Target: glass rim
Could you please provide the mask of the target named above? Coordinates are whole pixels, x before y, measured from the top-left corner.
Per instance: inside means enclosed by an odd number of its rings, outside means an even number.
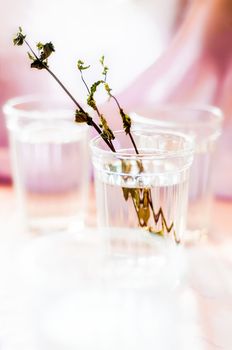
[[[204,105],[191,105],[173,104],[165,104],[157,105],[153,108],[150,109],[151,113],[168,113],[173,112],[175,113],[179,111],[183,112],[185,110],[192,113],[195,112],[202,112],[209,117],[204,119],[194,121],[190,118],[185,120],[177,119],[173,118],[173,120],[168,120],[160,118],[161,119],[152,118],[144,116],[142,111],[131,111],[130,114],[132,121],[137,123],[157,126],[161,128],[164,127],[175,128],[180,127],[184,127],[188,129],[195,127],[207,127],[215,125],[219,125],[223,122],[224,116],[222,110],[218,107],[210,104]]]
[[[140,159],[142,160],[149,159],[147,160],[156,159],[167,159],[181,157],[188,155],[193,155],[195,149],[195,145],[194,138],[189,135],[171,130],[163,129],[150,130],[148,129],[133,129],[131,133],[140,132],[138,133],[144,132],[151,133],[151,135],[165,135],[178,136],[187,143],[184,148],[179,150],[173,151],[162,150],[157,150],[157,148],[151,148],[151,151],[154,151],[154,153],[146,152],[142,152],[138,154],[134,153],[124,152],[114,152],[111,150],[105,150],[101,147],[96,144],[100,141],[104,142],[103,141],[102,136],[98,135],[91,139],[89,144],[92,154],[96,154],[104,156],[114,156],[119,159],[125,159],[136,160]],[[122,134],[126,135],[124,130],[117,130],[113,132],[115,135]],[[129,138],[129,135],[126,136]],[[133,148],[133,145],[130,147]]]
[[[69,119],[71,114],[74,116],[75,112],[73,108],[67,107],[52,106],[52,102],[60,102],[59,98],[56,98],[55,95],[35,94],[27,94],[18,96],[8,99],[3,106],[2,109],[5,116],[12,116],[20,118],[23,117],[27,117],[31,119],[42,118],[47,118],[52,112],[56,111],[55,117],[58,119],[63,119],[61,118]],[[30,110],[22,109],[17,108],[17,105],[24,104],[29,104],[34,102],[38,102],[40,101],[51,102],[51,107],[49,107],[45,110],[42,110],[34,108]],[[73,123],[75,121],[73,116]],[[86,129],[88,126],[86,123]]]

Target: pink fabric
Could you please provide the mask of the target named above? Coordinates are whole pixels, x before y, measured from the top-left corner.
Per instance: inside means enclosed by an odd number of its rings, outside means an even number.
[[[232,187],[231,183],[232,171],[232,100],[231,96],[232,90],[232,4],[231,0],[194,0],[189,8],[184,21],[170,45],[160,58],[138,77],[123,91],[117,97],[127,112],[150,108],[154,108],[156,104],[173,103],[179,103],[189,105],[210,104],[218,106],[223,110],[225,117],[225,125],[222,137],[219,144],[218,157],[218,166],[215,173],[215,186],[218,194],[225,197],[232,197]],[[105,112],[113,116],[112,121],[115,129],[122,127],[121,121],[115,108],[110,105],[104,105]]]
[[[137,78],[122,92],[118,96],[122,104],[129,110],[133,110],[143,105],[147,106],[165,102],[179,102],[188,104],[197,103],[208,103],[217,105],[221,107],[228,117],[232,108],[232,100],[229,98],[232,84],[232,63],[231,59],[232,51],[232,40],[231,42],[232,28],[231,24],[232,18],[232,4],[230,0],[195,0],[187,13],[186,18],[172,42],[164,54],[151,66]]]

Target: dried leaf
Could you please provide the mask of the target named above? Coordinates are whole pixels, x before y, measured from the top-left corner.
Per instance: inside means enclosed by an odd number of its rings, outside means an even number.
[[[129,196],[129,188],[122,187],[124,198],[126,201],[128,200]]]
[[[119,111],[123,122],[123,126],[124,130],[126,133],[127,135],[130,131],[131,127],[131,119],[129,115],[125,114],[122,108],[121,107]]]
[[[115,139],[115,137],[112,130],[110,129],[106,120],[103,115],[100,115],[100,122],[101,120],[100,128],[101,126],[103,133],[102,131],[103,137],[104,137],[108,140],[110,141],[114,139]]]
[[[82,110],[77,109],[75,113],[75,122],[80,123],[88,123],[86,124],[91,125],[92,123],[92,119],[87,112],[86,112]]]
[[[121,161],[122,168],[122,172],[126,174],[128,174],[132,171],[131,170],[132,165],[131,167],[131,162],[124,160]]]
[[[135,189],[133,195],[133,199],[134,197],[136,207],[139,208],[140,204],[140,196],[139,189]]]
[[[42,46],[42,51],[40,57],[41,60],[43,61],[47,59],[54,51],[55,53],[55,49],[53,44],[51,43],[53,42],[48,42],[50,43],[47,43],[43,45]],[[38,43],[37,46],[38,48]]]
[[[24,41],[26,37],[26,35],[23,35],[22,30],[21,26],[20,28],[19,26],[19,30],[15,37],[14,36],[13,41],[14,45],[21,46],[24,44]]]
[[[149,207],[146,207],[142,206],[141,208],[140,206],[138,213],[140,221],[142,226],[146,226],[148,225],[148,221],[150,217],[150,211]]]
[[[48,67],[47,63],[45,62],[43,62],[39,59],[34,59],[34,60],[31,64],[31,68],[35,68],[41,70],[45,68],[46,66]]]
[[[136,163],[139,170],[139,173],[141,173],[145,170],[144,169],[142,162],[143,161],[137,160]]]

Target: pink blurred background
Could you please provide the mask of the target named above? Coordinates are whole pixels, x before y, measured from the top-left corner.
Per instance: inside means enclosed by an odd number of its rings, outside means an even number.
[[[76,68],[76,61],[80,58],[91,64],[93,69],[88,74],[88,80],[92,81],[99,77],[99,72],[96,68],[99,57],[104,54],[106,58],[106,63],[110,67],[109,78],[110,83],[126,110],[131,111],[142,107],[169,102],[188,104],[211,104],[219,106],[225,114],[224,132],[218,150],[220,160],[215,174],[217,194],[224,197],[232,197],[232,184],[231,180],[232,170],[232,100],[230,96],[232,89],[232,62],[231,58],[232,48],[231,34],[232,30],[232,0],[84,0],[52,0],[48,2],[44,0],[22,0],[18,2],[10,0],[1,9],[0,85],[0,106],[9,98],[27,93],[51,91],[56,94],[62,93],[59,88],[46,72],[40,72],[30,69],[25,47],[15,48],[12,44],[12,37],[17,31],[17,27],[21,24],[33,46],[38,41],[53,41],[56,51],[50,62],[50,66],[78,99],[82,101],[86,95]],[[0,181],[7,181],[10,177],[9,161],[6,134],[3,115],[1,111],[0,126]],[[112,107],[103,107],[113,116]],[[104,106],[104,98],[100,101]],[[116,122],[115,127],[120,127]]]

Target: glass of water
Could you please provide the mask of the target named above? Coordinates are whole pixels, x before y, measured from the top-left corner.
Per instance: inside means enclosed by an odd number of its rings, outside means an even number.
[[[89,171],[88,166],[88,126],[74,123],[74,109],[67,106],[53,98],[38,96],[25,96],[9,100],[3,108],[5,114],[10,144],[10,149],[12,164],[12,174],[19,202],[19,206],[25,226],[32,232],[45,232],[77,229],[83,226],[86,209],[88,194]]]
[[[193,145],[191,137],[179,133],[163,131],[138,130],[133,132],[133,138],[139,154],[136,153],[130,138],[124,131],[115,132],[114,146],[117,152],[111,152],[101,137],[97,137],[91,141],[92,156],[95,173],[95,183],[97,202],[98,225],[102,227],[140,228],[156,235],[162,236],[170,241],[179,243],[185,230],[185,224],[187,204],[189,170],[193,156]]]
[[[193,164],[191,168],[189,186],[189,202],[186,240],[190,242],[197,241],[208,233],[210,226],[210,212],[213,194],[212,187],[212,178],[214,159],[214,153],[217,141],[221,133],[223,117],[221,110],[213,106],[197,107],[193,107],[173,105],[166,105],[136,112],[131,114],[133,121],[134,128],[149,128],[155,130],[162,127],[167,130],[171,130],[185,133],[192,136],[195,140],[195,152]]]

